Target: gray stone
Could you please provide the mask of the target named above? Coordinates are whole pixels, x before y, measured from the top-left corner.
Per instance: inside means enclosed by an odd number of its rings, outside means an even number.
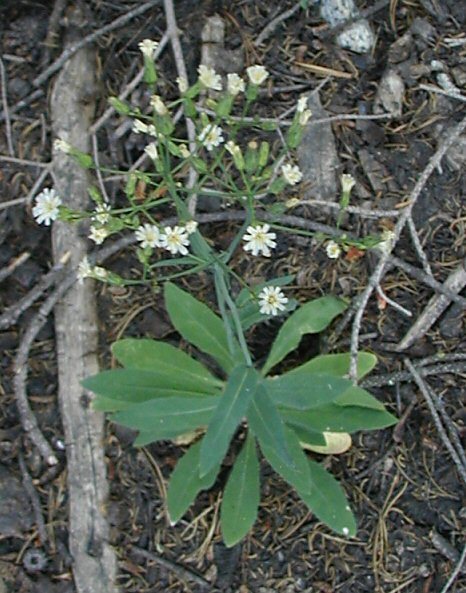
[[[373,110],[375,114],[386,112],[392,113],[395,116],[400,116],[402,112],[403,99],[405,88],[404,82],[398,73],[393,70],[389,69],[383,75],[375,98]]]
[[[316,125],[307,125],[304,131],[302,140],[297,150],[298,162],[303,175],[303,181],[306,186],[305,196],[323,200],[335,201],[340,192],[337,180],[337,173],[340,166],[331,124],[329,122]],[[328,113],[323,109],[318,94],[311,94],[308,99],[308,106],[313,111],[313,119],[328,117]]]
[[[340,47],[347,49],[360,54],[369,53],[372,49],[375,43],[375,36],[367,19],[361,19],[347,26],[337,37],[337,42]]]

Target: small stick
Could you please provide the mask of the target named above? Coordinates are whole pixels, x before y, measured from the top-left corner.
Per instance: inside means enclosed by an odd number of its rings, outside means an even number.
[[[443,157],[452,144],[455,142],[466,127],[466,117],[464,117],[449,136],[443,141],[430,159],[426,167],[420,176],[409,197],[409,203],[402,212],[395,226],[393,246],[396,244],[411,212],[431,174],[440,163]],[[354,317],[351,335],[351,357],[349,375],[353,381],[357,381],[357,365],[358,339],[363,315],[369,299],[374,289],[380,282],[390,255],[391,249],[383,253],[374,271],[371,276],[365,289],[359,298],[358,306]]]
[[[462,102],[466,102],[466,96],[459,93],[451,92],[453,91],[448,91],[436,86],[427,84],[420,84],[419,89],[425,90],[446,96],[458,100]]]
[[[110,200],[106,190],[102,174],[100,169],[98,149],[98,144],[96,134],[92,134],[91,136],[93,152],[93,156],[94,160],[96,173],[99,186],[105,203],[109,204]]]
[[[47,289],[58,280],[69,259],[69,254],[66,259],[64,258],[47,273],[40,280],[28,293],[17,302],[6,309],[0,316],[0,330],[6,329],[12,326],[17,320],[34,302],[38,300]]]
[[[368,218],[374,218],[397,217],[400,215],[400,210],[381,210],[377,209],[371,210],[355,206],[348,205],[345,209],[345,211],[351,214],[356,214]],[[332,209],[340,211],[341,207],[339,203],[335,202],[330,202],[323,200],[310,199],[300,201],[296,206],[307,205],[323,206],[326,208]]]
[[[447,449],[457,468],[460,476],[466,486],[466,469],[448,436],[442,423],[430,393],[430,389],[419,374],[409,358],[405,357],[404,360],[405,365],[411,373],[417,385],[427,404],[440,437],[442,441]]]
[[[376,290],[380,297],[388,304],[396,310],[398,311],[405,316],[409,317],[413,316],[412,312],[406,309],[391,299],[385,294],[380,285],[376,285]]]
[[[11,122],[9,112],[7,97],[7,91],[6,72],[3,61],[0,57],[0,78],[2,86],[2,98],[3,108],[5,116],[5,128],[7,141],[8,151],[11,157],[14,157],[15,154],[12,136],[11,127]]]
[[[417,320],[409,330],[397,346],[397,351],[402,351],[408,348],[428,331],[449,305],[451,301],[447,296],[437,294],[432,297]],[[461,263],[459,267],[450,274],[445,283],[449,290],[453,292],[460,292],[466,284],[466,260]]]
[[[15,270],[29,259],[31,254],[28,252],[23,252],[21,255],[15,258],[5,267],[0,270],[0,282],[4,280],[12,274]]]
[[[43,72],[32,81],[33,86],[39,87],[61,68],[65,62],[82,48],[93,42],[101,36],[117,29],[126,24],[134,18],[141,15],[154,6],[158,4],[160,0],[149,0],[149,1],[127,12],[108,24],[102,27],[66,48],[58,58]]]
[[[178,75],[188,81],[187,71],[180,41],[173,3],[173,0],[164,0],[164,4],[167,27],[167,32],[171,43]],[[185,117],[190,151],[193,155],[196,150],[196,132],[194,123],[190,118]],[[198,175],[194,168],[190,167],[188,180],[185,186],[189,189],[193,188],[197,181]],[[188,209],[190,214],[194,217],[196,211],[197,201],[197,194],[192,194],[188,201]]]
[[[381,387],[386,385],[391,386],[395,385],[396,382],[408,382],[412,380],[412,375],[407,371],[398,371],[396,372],[378,375],[365,379],[360,383],[363,388]],[[431,366],[422,366],[419,363],[415,368],[421,377],[425,377],[433,375],[450,374],[462,374],[466,372],[466,365],[462,362],[450,362],[452,363],[438,364]]]
[[[445,585],[442,589],[440,593],[447,593],[453,583],[458,575],[461,571],[466,558],[466,545],[465,545],[462,552],[461,556],[456,566],[450,577]]]
[[[413,245],[421,262],[425,272],[429,275],[433,277],[432,271],[426,255],[425,254],[422,246],[411,213],[407,220],[407,223]]]
[[[34,161],[18,158],[12,156],[0,155],[0,161],[15,163],[28,166],[32,166],[44,168],[50,168],[51,163],[45,163]]]
[[[185,567],[162,557],[154,553],[135,546],[131,546],[131,549],[139,555],[146,559],[154,562],[175,573],[180,580],[187,580],[195,583],[204,589],[212,589],[212,584],[204,578]]]
[[[254,42],[254,47],[259,47],[274,31],[280,23],[294,15],[301,7],[301,3],[297,2],[293,7],[285,11],[279,15],[271,21],[267,25],[258,36]]]
[[[25,490],[30,500],[32,506],[37,527],[42,544],[46,543],[48,540],[47,532],[43,516],[39,497],[35,488],[31,477],[27,469],[22,453],[20,453],[18,457],[19,464],[22,476],[22,482]]]
[[[451,300],[465,308],[466,308],[466,299],[455,293],[447,287],[434,279],[418,268],[395,256],[391,255],[388,262],[398,267],[419,281],[430,287],[437,292],[446,296]],[[371,253],[376,253],[380,258],[380,252],[377,250],[371,250]]]

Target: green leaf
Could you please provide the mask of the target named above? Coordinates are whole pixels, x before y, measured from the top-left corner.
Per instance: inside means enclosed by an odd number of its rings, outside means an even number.
[[[260,443],[261,449],[266,459],[275,471],[297,490],[308,491],[311,486],[307,462],[307,458],[301,447],[298,437],[292,429],[285,427],[284,431],[287,448],[292,459],[291,464],[284,461],[277,453],[274,447],[266,445],[264,442]]]
[[[149,371],[129,368],[104,371],[94,376],[86,378],[81,382],[83,387],[103,397],[120,403],[116,409],[124,409],[131,405],[161,398],[176,397],[193,397],[202,398],[213,394],[213,389],[205,390],[202,386],[189,376],[177,375],[169,370]]]
[[[235,365],[235,359],[229,351],[225,328],[222,320],[210,310],[211,309],[172,283],[168,282],[165,285],[165,298],[166,306],[172,322],[178,332],[188,341],[204,352],[212,356],[226,372],[230,373]],[[235,348],[239,353],[239,345],[235,344]]]
[[[349,506],[345,495],[342,488],[335,478],[324,469],[321,464],[308,460],[311,487],[309,491],[297,491],[300,497],[317,517],[332,529],[338,533],[348,537],[354,537],[357,529],[355,518]]]
[[[137,404],[117,413],[112,417],[112,421],[153,435],[151,440],[161,440],[174,437],[194,429],[208,424],[219,401],[219,397],[197,398],[189,398],[171,397]]]
[[[307,362],[287,373],[287,375],[298,373],[316,373],[327,374],[341,377],[348,374],[350,362],[350,353],[340,353],[338,354],[329,354],[316,356]],[[357,366],[358,379],[360,379],[373,370],[377,362],[376,356],[367,352],[359,352]]]
[[[255,438],[248,434],[246,441],[234,465],[225,488],[221,508],[221,526],[223,538],[227,547],[231,547],[240,541],[248,532],[256,520],[260,496],[260,468],[256,452]]]
[[[398,421],[393,415],[385,411],[378,410],[355,406],[342,406],[335,404],[329,404],[329,405],[311,410],[303,411],[299,411],[281,408],[280,412],[286,423],[292,425],[319,432],[346,432],[350,433],[362,430],[370,430],[384,428],[394,424]]]
[[[268,358],[263,369],[263,374],[266,374],[289,353],[297,347],[303,335],[311,333],[318,333],[327,327],[335,317],[345,310],[347,306],[342,300],[331,296],[319,298],[304,304],[288,318],[281,328],[273,344]]]
[[[180,459],[171,475],[168,487],[167,496],[167,506],[171,524],[173,525],[179,521],[193,502],[200,491],[209,489],[214,483],[218,473],[220,464],[213,468],[207,475],[202,478],[199,475],[199,457],[202,441],[191,446],[185,455]]]
[[[357,386],[352,386],[334,401],[341,406],[353,406],[364,407],[384,411],[385,409],[384,405],[364,389]]]
[[[244,365],[239,365],[233,371],[229,377],[224,391],[215,412],[212,417],[202,444],[200,459],[200,476],[206,475],[225,455],[231,439],[241,420],[245,415],[252,399],[259,376],[255,369]]]
[[[305,410],[322,406],[333,402],[352,387],[351,381],[330,375],[314,374],[286,374],[272,378],[266,379],[267,390],[271,398],[275,404],[282,405],[291,408]]]
[[[139,339],[127,338],[114,343],[112,347],[112,353],[124,367],[136,368],[141,370],[171,372],[177,377],[180,375],[199,385],[198,391],[215,394],[223,387],[223,382],[212,376],[208,370],[200,363],[179,349],[167,343],[148,339]]]
[[[292,426],[292,430],[296,435],[301,443],[305,443],[310,445],[321,446],[326,446],[327,441],[323,433],[314,431],[314,430],[296,426]]]
[[[290,453],[285,434],[285,425],[276,407],[268,394],[264,384],[259,384],[251,401],[247,415],[248,422],[251,429],[258,439],[261,446],[274,451],[279,459],[285,464],[293,465],[293,460]]]

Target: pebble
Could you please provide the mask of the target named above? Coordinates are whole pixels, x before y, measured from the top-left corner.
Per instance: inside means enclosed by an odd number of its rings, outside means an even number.
[[[341,47],[360,54],[369,53],[372,49],[375,43],[375,36],[367,19],[360,19],[346,26],[336,37],[337,44]],[[323,19],[327,21],[332,28],[344,24],[345,22],[358,16],[358,9],[352,0],[322,0],[321,5],[321,15]]]

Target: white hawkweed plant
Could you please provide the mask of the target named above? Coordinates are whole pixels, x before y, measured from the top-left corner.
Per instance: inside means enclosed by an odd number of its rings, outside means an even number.
[[[275,278],[251,288],[231,264],[234,254],[243,249],[243,257],[272,258],[281,233],[294,231],[278,224],[290,190],[300,183],[303,175],[292,158],[310,114],[305,99],[300,99],[282,148],[270,139],[275,125],[250,115],[259,94],[270,74],[262,65],[249,66],[245,75],[231,74],[225,80],[211,68],[200,66],[196,83],[177,79],[178,98],[168,102],[156,94],[157,69],[154,57],[158,44],[146,39],[139,45],[152,98],[145,113],[114,97],[109,103],[122,115],[133,120],[133,132],[147,136],[146,169],[129,172],[119,207],[108,205],[95,187],[89,188],[94,210],[78,213],[65,208],[52,189],[39,197],[33,212],[39,222],[90,220],[89,239],[99,245],[122,231],[133,233],[143,278],[124,278],[84,260],[79,266],[78,277],[82,283],[87,278],[118,284],[153,282],[163,286],[165,307],[175,330],[193,347],[191,355],[163,341],[144,339],[122,339],[113,344],[112,351],[122,368],[107,370],[83,381],[84,387],[94,393],[93,408],[109,413],[112,421],[137,430],[136,447],[160,440],[175,440],[189,433],[197,435],[171,474],[166,503],[172,525],[181,519],[200,491],[213,487],[228,450],[238,452],[224,488],[220,512],[222,536],[227,546],[234,545],[247,535],[257,518],[261,477],[259,453],[294,489],[316,517],[345,538],[356,535],[356,523],[341,486],[314,456],[347,449],[351,432],[384,428],[396,421],[373,396],[347,379],[349,353],[319,355],[283,373],[279,364],[298,346],[303,335],[323,332],[348,306],[342,299],[327,295],[300,305],[288,293],[293,277]],[[222,201],[224,209],[232,205],[244,211],[244,219],[227,249],[219,250],[211,236],[207,241],[191,212],[192,201],[200,195]],[[247,344],[248,330],[265,320],[287,316],[264,359],[255,360]],[[202,303],[172,280],[202,271],[211,279],[217,302]],[[62,139],[53,146],[89,169],[94,167],[92,156],[79,152]],[[175,122],[172,115],[181,106],[196,128],[196,139],[188,143],[183,127]],[[377,361],[374,354],[358,353],[359,378],[371,371]],[[338,256],[337,245],[328,248],[329,258]],[[171,215],[171,226],[164,226],[157,221]],[[195,171],[194,182],[186,183],[189,171]]]

